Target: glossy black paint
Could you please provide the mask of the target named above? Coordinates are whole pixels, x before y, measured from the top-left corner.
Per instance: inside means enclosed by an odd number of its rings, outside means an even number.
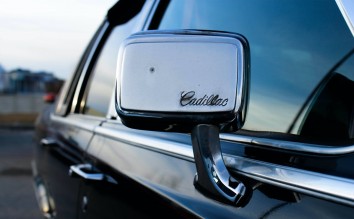
[[[187,157],[156,150],[143,145],[137,145],[131,142],[124,142],[115,137],[114,133],[130,133],[139,134],[147,138],[160,138],[166,141],[179,142],[191,145],[190,135],[186,134],[169,133],[142,131],[127,128],[118,122],[105,122],[100,133],[95,133],[93,138],[89,145],[85,162],[93,164],[98,170],[113,177],[119,183],[115,185],[107,182],[82,181],[81,189],[76,199],[70,200],[68,191],[73,181],[78,183],[78,179],[68,178],[66,171],[72,163],[60,158],[51,159],[47,166],[58,181],[54,184],[59,187],[51,187],[55,192],[54,196],[58,204],[64,204],[63,209],[58,205],[57,211],[62,212],[58,216],[71,217],[65,209],[77,210],[80,218],[114,218],[120,215],[152,218],[158,215],[175,218],[192,218],[196,217],[209,218],[296,218],[300,217],[305,218],[317,217],[326,218],[349,218],[354,211],[351,207],[338,204],[259,182],[251,179],[238,176],[235,172],[231,171],[232,175],[242,180],[248,188],[252,190],[252,196],[245,206],[240,208],[212,200],[195,189],[193,182],[196,170],[193,160]],[[295,155],[305,161],[314,159],[311,155],[307,160],[305,155],[290,153],[283,153],[251,146],[246,144],[240,144],[222,141],[221,146],[224,153],[241,155],[271,162],[285,164],[307,169],[310,162],[300,162],[294,166]],[[341,163],[353,159],[351,155],[341,157],[330,157],[335,162]],[[320,161],[327,161],[329,157],[316,158]],[[316,162],[311,164],[324,167],[322,162]],[[88,200],[88,204],[83,207],[84,196]],[[102,135],[103,130],[110,131],[110,134]],[[53,158],[54,153],[48,154]],[[336,168],[332,172],[339,172]]]
[[[189,212],[174,203],[165,195],[154,191],[149,184],[140,182],[139,176],[131,177],[131,175],[126,173],[125,169],[121,162],[115,166],[111,166],[111,162],[107,162],[104,156],[108,154],[115,153],[122,148],[114,142],[108,141],[104,136],[96,135],[93,140],[89,150],[90,151],[100,150],[101,156],[92,155],[88,152],[88,162],[92,163],[96,168],[114,178],[119,184],[114,184],[106,182],[99,182],[87,181],[83,182],[82,189],[79,196],[81,200],[81,209],[79,212],[79,218],[115,218],[119,217],[128,218],[154,218],[158,217],[171,218],[188,218],[195,217]],[[97,149],[101,147],[103,142],[106,145],[112,145],[115,149],[110,148],[104,149]],[[85,197],[88,200],[87,205],[83,207],[82,201]],[[128,164],[131,169],[134,165]],[[120,155],[124,156],[124,153]]]
[[[184,212],[188,216],[207,218],[294,218],[302,217],[307,218],[315,217],[332,218],[338,218],[347,217],[353,214],[354,210],[350,207],[341,205],[270,185],[261,183],[248,178],[241,178],[247,187],[254,191],[248,203],[243,207],[238,208],[221,202],[215,201],[204,195],[194,188],[193,182],[196,171],[195,164],[187,157],[182,158],[162,151],[156,151],[142,145],[137,145],[127,142],[123,142],[114,137],[114,132],[139,133],[147,138],[154,138],[157,136],[162,139],[173,142],[180,142],[191,144],[190,136],[174,133],[168,133],[141,131],[126,128],[122,125],[118,123],[106,123],[102,126],[104,130],[109,130],[112,135],[104,135],[98,134],[95,138],[101,143],[91,145],[88,152],[92,157],[97,151],[101,151],[95,156],[95,160],[99,160],[103,168],[112,169],[135,181],[138,185],[146,190],[151,191],[151,196],[160,197],[166,197],[171,204],[176,207],[180,213]],[[235,143],[231,145],[227,142],[222,142],[222,148],[238,148],[243,146]],[[231,173],[238,178],[240,177],[234,172]],[[119,181],[119,174],[116,179]],[[335,209],[341,209],[339,212]]]
[[[84,159],[84,152],[93,134],[91,131],[78,127],[69,125],[70,121],[78,122],[80,120],[88,125],[97,126],[100,122],[86,120],[82,121],[79,117],[73,118],[67,117],[65,121],[62,120],[56,121],[52,119],[50,123],[50,132],[44,137],[46,138],[50,137],[54,142],[54,144],[48,145],[44,145],[38,144],[35,155],[36,157],[36,165],[38,168],[39,175],[42,179],[50,196],[54,203],[50,203],[54,209],[54,215],[56,215],[60,218],[75,218],[77,215],[77,200],[79,189],[80,180],[71,178],[68,174],[69,166],[82,163]],[[38,133],[38,136],[43,136],[42,135]]]

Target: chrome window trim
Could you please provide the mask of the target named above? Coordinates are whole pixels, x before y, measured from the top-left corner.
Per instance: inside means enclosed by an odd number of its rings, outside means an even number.
[[[266,183],[309,195],[322,198],[344,204],[354,206],[354,180],[341,177],[336,177],[329,175],[270,163],[232,155],[223,153],[223,157],[225,164],[231,171],[244,176],[252,178],[261,182]],[[176,142],[166,139],[162,139],[151,132],[147,132],[135,131],[127,129],[123,131],[99,126],[95,128],[95,134],[106,137],[135,146],[177,157],[194,162],[194,158],[192,148],[190,144]],[[240,136],[241,142],[247,143],[248,138],[242,139]],[[124,126],[119,122],[112,122],[114,124]]]
[[[78,103],[79,99],[80,90],[82,89],[82,85],[86,76],[88,69],[94,55],[97,50],[97,48],[107,30],[109,26],[109,22],[105,20],[104,24],[101,29],[99,34],[96,39],[86,60],[84,66],[82,70],[79,74],[80,74],[80,77],[76,87],[72,101],[72,105],[70,111],[72,113],[77,106],[77,104],[81,104],[82,103]]]
[[[141,31],[147,30],[149,23],[150,25],[152,15],[155,10],[156,10],[157,4],[155,0],[149,0],[147,1],[146,1],[142,9],[141,10],[141,14],[136,26],[132,32],[132,34]],[[120,120],[120,119],[117,114],[115,107],[115,89],[112,90],[111,98],[108,110],[106,117],[108,119],[114,118]]]
[[[79,114],[70,114],[66,117],[61,117],[54,114],[51,114],[50,117],[50,121],[55,122],[66,125],[70,127],[74,127],[79,128],[86,131],[93,132],[95,127],[98,125],[96,124],[89,125],[89,124],[78,121],[77,118],[79,118],[83,120],[95,120],[98,122],[103,122],[101,117],[90,116]]]
[[[160,0],[152,0],[151,3],[151,5],[149,5],[150,9],[146,17],[144,18],[146,19],[142,28],[143,32],[144,31],[148,30],[149,26],[150,26],[151,22],[156,10],[157,10],[157,8],[160,2]]]
[[[238,142],[251,144],[259,146],[285,150],[292,151],[303,152],[312,154],[323,155],[341,155],[350,153],[354,152],[354,145],[342,146],[336,146],[324,145],[304,143],[273,139],[256,137],[247,136],[232,134],[228,134],[224,133],[219,136],[223,140],[234,142]]]
[[[354,38],[354,12],[352,11],[354,7],[354,4],[352,0],[335,0],[340,11],[347,24],[347,25],[353,36]]]

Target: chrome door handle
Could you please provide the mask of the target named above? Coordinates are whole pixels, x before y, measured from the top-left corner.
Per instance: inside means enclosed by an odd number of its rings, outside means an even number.
[[[56,140],[50,137],[46,137],[46,138],[41,139],[40,144],[45,147],[50,147],[57,146],[57,144]]]
[[[194,185],[200,191],[217,198],[221,201],[234,204],[238,206],[243,204],[243,200],[245,199],[246,191],[246,186],[240,181],[231,176],[224,163],[221,152],[219,134],[219,128],[212,125],[197,125],[192,132],[192,136],[193,150],[197,171],[194,181]]]
[[[81,164],[77,165],[74,165],[70,166],[69,175],[71,176],[75,176],[75,174],[87,180],[92,180],[99,181],[104,179],[104,174],[100,173],[92,173],[92,165],[88,164]]]
[[[99,181],[106,181],[114,184],[118,184],[118,182],[116,180],[109,176],[99,172],[96,170],[94,170],[93,166],[90,164],[80,164],[78,165],[74,165],[70,166],[69,172],[69,176],[73,177],[78,176],[86,180]]]

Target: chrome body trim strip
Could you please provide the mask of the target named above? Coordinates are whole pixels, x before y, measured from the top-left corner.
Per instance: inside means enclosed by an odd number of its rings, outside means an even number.
[[[235,172],[263,182],[279,186],[299,192],[319,197],[349,205],[354,206],[354,180],[319,173],[269,163],[251,159],[224,154],[223,158],[226,166],[230,168]]]
[[[335,177],[330,175],[279,165],[274,164],[228,154],[223,154],[224,163],[231,171],[241,175],[255,179],[259,181],[306,194],[349,205],[354,206],[354,180],[340,177]],[[117,130],[110,128],[100,127],[96,127],[95,132],[100,135],[140,147],[179,157],[192,161],[194,161],[192,146],[188,144],[170,141],[153,135],[149,135],[139,132]],[[239,140],[245,143],[250,143],[248,138],[241,139],[242,135]]]
[[[220,138],[227,141],[236,142],[247,143],[263,147],[267,147],[285,150],[293,151],[302,152],[320,155],[339,155],[346,154],[354,152],[354,145],[342,146],[336,146],[324,145],[312,144],[297,142],[293,142],[289,141],[272,139],[255,137],[238,135],[232,134],[228,134],[222,133],[224,134],[220,134]]]
[[[77,118],[82,117],[84,117],[81,119],[85,119],[85,117],[86,117],[86,121],[88,116],[85,116],[78,114],[73,114],[69,115],[66,117],[62,117],[51,114],[50,116],[50,120],[58,123],[67,125],[72,127],[76,127],[87,131],[93,132],[95,126],[78,121]],[[76,118],[71,118],[71,116],[73,116]]]
[[[119,131],[102,127],[96,127],[94,132],[103,136],[124,142],[130,144],[159,151],[166,153],[173,154],[187,158],[189,160],[194,160],[193,152],[191,145],[181,143],[173,142],[169,140],[162,139],[156,136],[150,135],[148,136],[140,133],[136,133],[129,131],[123,131],[119,130]]]

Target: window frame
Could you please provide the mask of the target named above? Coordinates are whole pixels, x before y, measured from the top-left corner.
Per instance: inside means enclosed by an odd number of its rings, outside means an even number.
[[[345,142],[346,143],[341,142],[335,145],[311,141],[302,137],[288,133],[262,131],[244,130],[239,130],[242,132],[232,133],[224,133],[220,134],[220,139],[232,142],[239,143],[244,143],[253,145],[257,147],[261,147],[297,153],[305,153],[314,155],[327,156],[332,156],[343,155],[351,153],[354,153],[354,145],[353,143],[354,139],[351,139]],[[170,2],[170,0],[164,1],[158,1],[154,15],[150,19],[151,21],[147,29],[150,30],[158,30],[158,27],[161,22]],[[345,56],[343,57],[340,63],[344,62],[349,56],[350,52]],[[247,135],[242,131],[247,131]],[[335,69],[337,65],[332,68]],[[281,136],[281,138],[277,137]]]
[[[82,86],[84,77],[89,71],[89,65],[94,58],[95,55],[98,55],[95,52],[100,44],[101,40],[104,36],[105,31],[108,27],[108,23],[106,19],[105,19],[100,26],[91,40],[89,44],[85,50],[75,70],[70,79],[66,82],[61,91],[57,104],[55,108],[55,114],[59,116],[63,116],[64,117],[73,112],[76,108],[78,97],[77,92],[80,88]]]
[[[115,111],[112,114],[112,104],[114,107],[114,102],[111,102],[114,98],[115,89],[112,89],[110,100],[107,111],[104,116],[96,116],[84,113],[85,106],[94,74],[94,72],[97,62],[106,43],[114,29],[122,24],[118,23],[110,22],[107,17],[102,25],[101,32],[99,39],[98,38],[96,42],[96,46],[91,48],[91,52],[92,54],[90,58],[86,60],[85,68],[82,70],[80,78],[76,88],[74,96],[72,101],[72,105],[70,113],[75,114],[80,114],[86,116],[100,118],[108,118],[117,119],[117,115]],[[149,16],[156,1],[149,0],[144,3],[141,10],[130,19],[134,19],[138,15],[135,26],[131,31],[132,33],[144,30]]]

